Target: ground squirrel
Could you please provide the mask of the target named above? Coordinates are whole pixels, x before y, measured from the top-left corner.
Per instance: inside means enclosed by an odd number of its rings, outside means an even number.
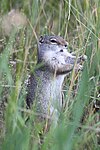
[[[76,70],[81,69],[81,67],[80,62],[86,58],[83,56],[77,58],[77,61],[75,56],[68,52],[68,44],[62,37],[58,36],[50,36],[44,35],[46,36],[41,36],[39,41],[38,44],[38,59],[37,64],[41,64],[41,66],[37,69],[34,72],[30,77],[28,83],[28,92],[26,101],[29,108],[31,108],[33,101],[35,104],[36,112],[40,114],[42,116],[50,117],[53,116],[57,117],[62,107],[62,87],[64,79],[67,74],[72,71],[73,68],[75,63],[76,63]]]

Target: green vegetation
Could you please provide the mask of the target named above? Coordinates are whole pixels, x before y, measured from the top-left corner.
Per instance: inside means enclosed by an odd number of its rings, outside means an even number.
[[[38,134],[43,134],[43,144],[40,146],[42,150],[100,150],[100,110],[96,111],[97,109],[94,108],[94,103],[98,103],[100,108],[100,0],[59,0],[49,0],[51,1],[43,0],[9,0],[11,1],[4,0],[0,0],[0,149],[5,150],[37,150],[39,146],[40,139]],[[67,88],[65,86],[65,96],[66,106],[64,112],[61,113],[57,127],[55,129],[52,124],[49,132],[45,132],[45,128],[43,131],[43,124],[35,122],[33,126],[33,122],[35,119],[34,110],[32,111],[26,109],[25,99],[26,91],[24,82],[27,78],[28,74],[33,71],[36,64],[36,56],[37,54],[36,49],[37,37],[43,34],[53,34],[60,35],[66,39],[70,44],[71,49],[76,52],[77,55],[86,54],[88,58],[84,65],[83,72],[76,75],[74,70],[71,75],[66,79],[65,84]],[[26,15],[27,24],[23,21],[23,26],[19,28],[11,28],[10,33],[8,30],[10,27],[10,23],[5,15],[13,8],[19,8],[20,11]],[[25,123],[28,116],[30,116],[30,120]],[[47,122],[45,126],[46,129]]]

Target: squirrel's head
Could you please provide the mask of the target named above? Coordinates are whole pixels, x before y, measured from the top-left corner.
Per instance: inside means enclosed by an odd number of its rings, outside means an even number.
[[[44,66],[48,68],[50,69],[48,70],[55,72],[55,71],[59,73],[65,73],[70,72],[73,68],[76,61],[79,66],[80,61],[85,58],[81,57],[76,60],[76,56],[75,56],[68,52],[68,44],[62,37],[58,36],[53,36],[55,35],[50,36],[44,35],[46,36],[41,36],[38,44],[38,63],[43,63]],[[79,69],[78,67],[77,70]]]

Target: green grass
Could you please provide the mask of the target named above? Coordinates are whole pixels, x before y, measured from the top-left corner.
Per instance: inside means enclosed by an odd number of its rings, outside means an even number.
[[[0,0],[0,106],[0,149],[5,150],[37,150],[39,146],[39,134],[41,131],[44,137],[44,142],[41,147],[42,150],[78,150],[82,149],[91,150],[99,150],[100,148],[98,141],[100,141],[100,134],[98,138],[98,135],[100,132],[100,110],[96,113],[93,105],[95,101],[99,103],[100,99],[100,31],[100,0],[93,1],[81,0],[64,0],[60,1],[32,0],[12,1],[14,0],[6,1]],[[56,128],[52,125],[48,133],[42,130],[44,124],[35,122],[33,127],[33,121],[35,119],[34,111],[26,110],[25,99],[26,91],[24,82],[27,78],[28,74],[34,70],[36,64],[37,48],[36,44],[39,36],[45,34],[53,34],[60,35],[63,37],[69,42],[70,46],[77,54],[86,54],[88,58],[84,65],[83,72],[75,75],[74,70],[70,76],[71,77],[66,78],[65,85],[65,96],[66,106],[65,110],[61,113],[58,124]],[[2,19],[4,15],[8,13],[11,9],[16,7],[20,9],[20,11],[24,12],[27,18],[27,23],[26,27],[22,27],[18,30],[15,28],[10,34],[6,35],[1,27],[2,25]],[[25,122],[28,116],[30,116],[30,120],[25,125]],[[9,23],[6,25],[9,26]],[[45,126],[46,129],[46,123]]]

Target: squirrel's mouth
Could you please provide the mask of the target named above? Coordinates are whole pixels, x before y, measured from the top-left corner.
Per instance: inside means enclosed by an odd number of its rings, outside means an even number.
[[[74,69],[76,70],[74,71],[78,71],[83,69],[83,65],[82,67],[84,61],[87,59],[86,55],[84,55],[77,57],[76,56],[72,54],[67,52],[68,53],[59,52],[61,53],[56,53],[56,54],[49,52],[49,58],[48,56],[48,52],[46,53],[45,54],[42,59],[43,60],[42,63],[43,65],[41,67],[42,70],[48,70],[50,72],[58,74],[66,74],[70,72]]]

